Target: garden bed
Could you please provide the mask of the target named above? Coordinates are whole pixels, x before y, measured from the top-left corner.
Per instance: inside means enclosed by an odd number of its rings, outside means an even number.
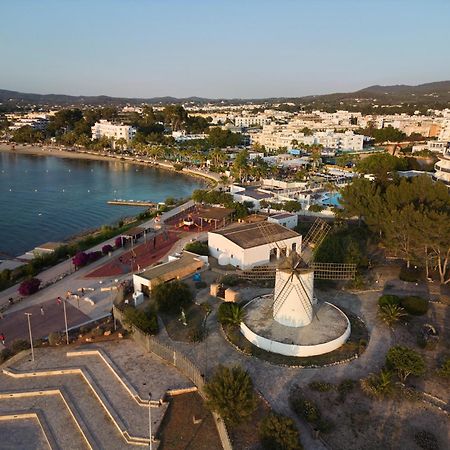
[[[208,313],[208,308],[202,305],[192,304],[184,308],[184,311],[186,319],[186,327],[183,323],[181,313],[178,314],[160,313],[159,314],[169,335],[172,340],[182,342],[195,342],[203,339],[204,321]]]

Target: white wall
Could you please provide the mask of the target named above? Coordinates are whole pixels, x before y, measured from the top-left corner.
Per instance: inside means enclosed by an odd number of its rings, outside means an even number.
[[[268,339],[255,333],[243,322],[240,325],[240,329],[242,333],[251,343],[264,350],[274,353],[290,356],[306,357],[324,354],[335,350],[344,344],[350,336],[351,332],[351,326],[347,317],[336,306],[329,304],[339,310],[345,317],[347,321],[347,328],[343,334],[334,340],[328,342],[315,345],[306,345],[286,344]]]

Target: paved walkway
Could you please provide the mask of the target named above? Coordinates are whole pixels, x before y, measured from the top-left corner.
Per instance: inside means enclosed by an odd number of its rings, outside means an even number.
[[[6,337],[6,347],[10,346],[14,340],[19,339],[29,340],[29,332],[27,319],[25,312],[33,314],[30,318],[32,329],[33,339],[42,338],[47,336],[52,332],[57,332],[65,329],[63,304],[59,304],[53,299],[37,305],[31,305],[23,310],[16,311],[8,315],[6,319],[0,320],[0,332],[4,333]],[[89,316],[84,314],[70,303],[66,303],[66,311],[68,326],[69,328],[78,324],[86,322],[90,320]],[[41,312],[42,307],[43,313]]]
[[[348,363],[324,368],[290,368],[278,366],[243,354],[234,349],[225,339],[217,323],[217,308],[220,303],[214,299],[209,300],[213,306],[213,311],[208,320],[207,325],[209,333],[205,341],[194,345],[179,342],[173,343],[163,329],[159,337],[174,346],[196,363],[201,370],[206,370],[207,376],[211,376],[215,367],[219,364],[231,365],[238,364],[246,368],[251,375],[256,387],[269,402],[275,411],[294,417],[289,405],[289,392],[295,384],[305,386],[313,380],[323,380],[335,383],[347,378],[358,379],[378,370],[383,366],[386,352],[391,345],[392,339],[387,329],[376,322],[377,300],[381,291],[373,291],[356,294],[345,292],[330,291],[317,293],[320,298],[334,303],[350,310],[364,320],[371,334],[368,347],[361,357]],[[299,426],[305,448],[313,450],[324,448],[320,442],[312,439],[310,432],[304,424],[296,420]],[[262,289],[257,295],[265,293]]]

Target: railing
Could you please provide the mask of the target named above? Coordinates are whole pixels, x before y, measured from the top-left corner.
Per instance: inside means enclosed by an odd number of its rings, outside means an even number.
[[[192,381],[197,386],[199,394],[204,398],[206,397],[204,389],[205,385],[204,377],[198,367],[183,354],[166,344],[159,341],[157,337],[149,335],[133,325],[127,326],[124,322],[124,316],[121,310],[113,305],[113,311],[114,317],[132,332],[133,339],[142,347],[146,350],[153,353],[175,367]],[[224,450],[232,450],[231,442],[224,422],[218,414],[213,412],[213,415],[221,442]]]

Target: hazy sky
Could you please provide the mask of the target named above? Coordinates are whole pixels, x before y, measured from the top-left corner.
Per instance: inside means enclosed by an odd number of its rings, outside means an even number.
[[[166,95],[178,96],[237,97],[300,96],[307,94],[354,90],[374,84],[411,84],[450,79],[450,0],[204,0],[0,0],[0,88],[30,92],[147,97]]]

